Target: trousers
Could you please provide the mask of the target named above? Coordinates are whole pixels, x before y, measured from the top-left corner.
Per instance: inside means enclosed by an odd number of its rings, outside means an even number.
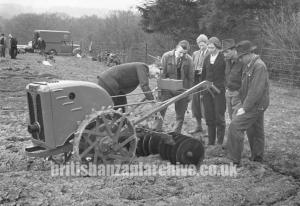
[[[208,127],[208,131],[209,145],[213,145],[215,144],[216,136],[218,140],[218,144],[223,144],[224,137],[225,133],[225,125],[226,127],[225,120],[226,103],[225,94],[225,89],[222,89],[220,94],[215,94],[214,97],[209,92],[205,92],[203,99],[206,123]]]
[[[98,85],[105,89],[108,93],[110,96],[114,96],[123,95],[123,96],[116,97],[112,97],[112,101],[113,101],[115,108],[113,109],[117,110],[121,108],[122,112],[125,113],[126,109],[124,105],[128,104],[127,103],[127,97],[124,95],[127,95],[119,91],[118,93],[112,91],[110,87],[101,79],[98,79]]]
[[[234,117],[229,126],[228,133],[228,137],[226,145],[227,153],[229,159],[233,160],[233,162],[239,163],[241,159],[242,154],[244,145],[244,135],[245,131],[246,131],[251,151],[251,159],[258,159],[256,158],[263,159],[265,141],[264,136],[264,111],[255,108],[248,112],[238,116]]]
[[[193,95],[191,109],[192,109],[192,113],[195,118],[198,121],[196,122],[201,122],[202,116],[203,118],[202,111],[203,113],[202,108],[202,104],[203,104],[200,93],[197,93]]]
[[[184,120],[186,109],[187,111],[188,104],[189,102],[188,97],[187,97],[175,102],[176,122],[173,131],[177,133],[181,133],[182,128]],[[164,101],[176,96],[180,94],[182,92],[177,91],[163,90],[162,89],[160,97],[160,101]],[[154,129],[159,130],[159,131],[162,130],[163,123],[163,119],[156,119],[155,123],[153,124],[155,125]],[[160,112],[162,117],[164,118],[167,108],[166,108]]]
[[[238,91],[231,91],[227,90],[225,94],[226,98],[227,112],[228,110],[229,117],[231,121],[235,115],[237,111],[241,106],[241,100],[240,100]]]

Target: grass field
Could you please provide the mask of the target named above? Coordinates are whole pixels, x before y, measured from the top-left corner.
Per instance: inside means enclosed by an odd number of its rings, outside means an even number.
[[[271,103],[265,115],[265,129],[266,137],[265,160],[262,164],[248,161],[250,154],[247,140],[245,138],[245,148],[242,161],[243,166],[239,168],[237,177],[208,177],[199,176],[177,177],[52,177],[50,173],[50,162],[40,158],[30,158],[25,156],[24,148],[31,145],[30,136],[27,131],[28,116],[25,92],[25,87],[28,83],[36,81],[45,81],[51,79],[67,79],[97,82],[96,76],[107,68],[99,62],[95,62],[88,58],[81,59],[74,57],[55,57],[56,62],[50,62],[53,66],[45,66],[40,62],[44,59],[36,54],[25,54],[18,56],[16,60],[6,59],[0,59],[0,105],[1,109],[0,124],[0,205],[153,205],[220,205],[224,206],[241,205],[300,205],[300,91],[293,89],[272,85],[271,90]],[[222,159],[222,151],[218,146],[207,148],[204,163],[209,164],[219,164]],[[171,105],[167,113],[164,127],[166,131],[171,129],[174,119],[174,109]],[[189,110],[186,115],[186,119],[183,130],[184,133],[194,127],[194,121]],[[146,163],[163,163],[159,156],[148,156],[150,157],[137,158],[136,161],[142,161]],[[151,86],[155,86],[155,82],[151,82]],[[129,101],[137,101],[136,98]]]

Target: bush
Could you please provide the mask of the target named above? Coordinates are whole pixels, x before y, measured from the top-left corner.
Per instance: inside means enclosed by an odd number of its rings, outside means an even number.
[[[299,67],[300,59],[300,13],[293,13],[289,10],[281,9],[280,12],[276,11],[270,12],[270,14],[266,16],[265,20],[262,25],[263,36],[263,40],[265,44],[265,48],[261,49],[261,55],[269,66],[271,73],[271,78],[276,80],[281,81],[293,86],[300,86],[300,65]]]

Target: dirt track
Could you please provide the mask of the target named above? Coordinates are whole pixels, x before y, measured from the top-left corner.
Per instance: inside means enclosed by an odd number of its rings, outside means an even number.
[[[25,85],[34,81],[42,81],[55,78],[62,79],[82,80],[96,82],[96,75],[106,68],[98,62],[94,62],[87,58],[81,59],[73,57],[55,57],[56,62],[51,62],[54,67],[48,67],[41,64],[42,58],[36,54],[18,55],[17,60],[0,59],[0,105],[1,109],[0,132],[0,205],[151,205],[267,205],[300,205],[300,104],[300,91],[279,87],[273,85],[271,89],[271,104],[265,115],[266,147],[265,162],[261,164],[248,161],[249,151],[248,143],[246,143],[243,159],[243,167],[239,168],[237,177],[139,177],[51,177],[50,170],[50,162],[37,158],[29,158],[24,155],[24,147],[31,145],[26,127],[28,121],[27,106],[25,95]],[[222,152],[219,147],[207,148],[205,163],[210,164],[219,164],[222,160]],[[159,156],[151,156],[147,158],[140,158],[136,160],[152,163],[161,163]],[[189,112],[184,127],[184,131],[191,129],[194,123]],[[168,113],[166,122],[173,122],[173,107],[169,107]],[[165,125],[166,130],[170,129],[172,125]]]

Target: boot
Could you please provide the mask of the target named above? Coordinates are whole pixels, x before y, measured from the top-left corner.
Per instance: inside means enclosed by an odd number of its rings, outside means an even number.
[[[208,145],[213,145],[215,144],[216,136],[216,127],[214,126],[208,126],[208,138],[209,140]]]
[[[225,127],[223,126],[218,126],[217,129],[216,133],[217,131],[217,140],[219,145],[222,145],[223,143],[225,132]]]
[[[252,156],[248,159],[251,161],[259,162],[262,163],[263,161],[263,157],[259,156],[254,157]]]
[[[189,134],[193,134],[199,132],[203,132],[202,124],[201,123],[201,119],[199,120],[197,120],[197,125],[195,129],[188,132]]]

